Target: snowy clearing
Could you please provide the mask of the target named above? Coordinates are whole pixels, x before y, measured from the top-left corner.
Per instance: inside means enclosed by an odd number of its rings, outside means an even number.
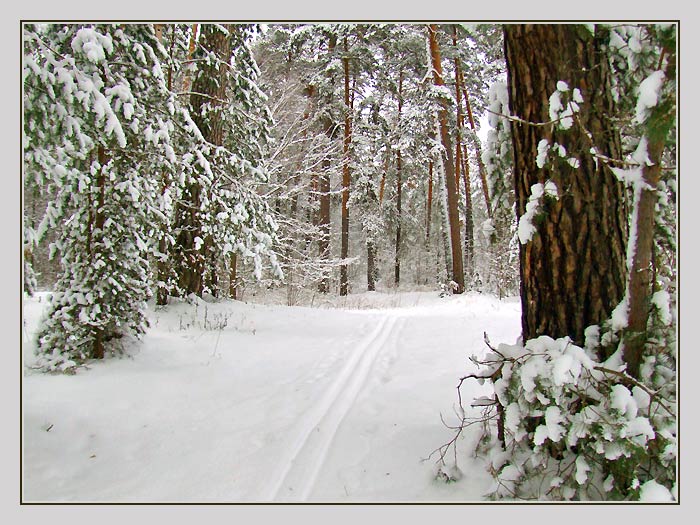
[[[366,293],[344,301],[345,308],[318,309],[226,302],[169,305],[165,310],[148,309],[151,327],[142,343],[130,343],[124,356],[93,363],[73,376],[40,374],[27,367],[23,383],[23,494],[25,502],[252,502],[285,501],[372,502],[479,501],[492,484],[481,460],[469,457],[466,451],[477,436],[474,426],[459,443],[459,466],[465,478],[449,485],[435,480],[436,460],[420,461],[454,435],[441,424],[440,413],[448,423],[458,421],[454,413],[457,379],[472,368],[467,356],[484,354],[483,332],[487,332],[492,343],[513,342],[519,333],[519,301],[476,294],[439,298],[437,291],[400,294]],[[34,349],[32,338],[47,300],[46,293],[24,301],[24,363],[31,366]],[[463,387],[465,401],[489,392],[475,383]]]

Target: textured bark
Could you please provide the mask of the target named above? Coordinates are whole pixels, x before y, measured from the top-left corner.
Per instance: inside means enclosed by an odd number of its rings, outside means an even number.
[[[546,199],[541,205],[542,217],[536,220],[537,234],[526,244],[520,246],[522,321],[523,336],[526,340],[546,334],[554,338],[568,336],[578,344],[583,344],[585,327],[604,322],[623,297],[625,288],[625,250],[627,233],[624,188],[608,167],[591,156],[589,139],[581,129],[589,130],[597,150],[612,158],[620,158],[620,145],[618,133],[606,115],[613,115],[613,103],[610,92],[610,71],[603,47],[605,40],[601,35],[595,38],[581,25],[505,25],[504,39],[511,113],[530,123],[549,122],[549,97],[556,89],[558,80],[565,81],[571,89],[580,88],[584,98],[577,121],[571,129],[563,131],[551,126],[535,126],[517,122],[512,123],[514,158],[514,181],[518,219],[524,214],[532,186],[550,179],[557,184],[559,200]],[[565,162],[554,162],[541,170],[536,165],[538,143],[543,137],[565,146],[569,157],[576,157],[581,164],[576,170]]]
[[[350,147],[352,138],[351,119],[350,86],[350,77],[347,36],[343,41],[343,45],[344,55],[343,59],[344,81],[344,99],[345,107],[344,130],[343,153],[342,182],[341,225],[341,259],[347,259],[348,255],[349,233],[349,215],[348,202],[350,187]],[[340,295],[344,296],[348,294],[348,268],[346,263],[343,263],[340,268]]]
[[[438,119],[442,144],[444,149],[443,158],[445,173],[445,182],[447,194],[449,233],[451,242],[452,278],[457,286],[454,292],[458,294],[464,292],[464,275],[458,207],[458,193],[455,181],[455,165],[452,146],[448,127],[447,110],[446,104],[443,102],[438,112]],[[437,86],[444,86],[440,51],[436,32],[438,27],[432,23],[428,28],[429,45],[431,57],[434,83]]]

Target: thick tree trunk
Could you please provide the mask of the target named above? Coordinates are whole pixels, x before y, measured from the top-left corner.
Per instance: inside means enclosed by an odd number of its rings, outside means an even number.
[[[455,166],[451,141],[449,132],[446,106],[443,102],[438,112],[438,119],[442,144],[444,149],[443,157],[445,172],[445,181],[447,194],[449,233],[451,241],[452,271],[452,279],[456,285],[455,293],[462,293],[464,289],[464,274],[458,206],[458,193],[455,181]],[[434,84],[438,86],[444,86],[439,45],[437,39],[437,27],[434,23],[428,26],[429,45],[431,56]]]
[[[623,297],[625,288],[625,252],[627,228],[624,188],[607,165],[596,160],[590,152],[591,145],[583,130],[590,132],[596,148],[603,154],[613,158],[621,158],[619,136],[608,116],[613,114],[609,65],[603,50],[606,39],[594,37],[582,26],[537,24],[533,25],[505,25],[504,43],[508,74],[508,85],[511,113],[530,123],[549,122],[549,97],[557,88],[557,81],[565,81],[570,89],[579,88],[584,98],[575,124],[569,130],[561,130],[551,125],[535,126],[519,122],[511,124],[514,153],[514,179],[518,219],[523,215],[534,184],[552,180],[558,188],[558,200],[548,199],[541,203],[541,216],[536,219],[536,233],[530,241],[520,247],[522,326],[524,341],[544,334],[555,338],[569,335],[576,344],[584,343],[584,328],[604,322]],[[580,165],[575,169],[568,162],[554,162],[541,169],[537,167],[538,143],[544,139],[564,145],[568,158],[576,158]]]
[[[347,36],[343,42],[344,57],[343,58],[344,82],[344,99],[345,107],[344,130],[343,155],[342,184],[341,227],[341,259],[345,260],[348,256],[349,232],[349,214],[348,203],[350,188],[350,147],[352,138],[351,121],[350,86],[350,77]],[[340,295],[345,297],[348,293],[348,268],[346,263],[342,263],[340,270]]]

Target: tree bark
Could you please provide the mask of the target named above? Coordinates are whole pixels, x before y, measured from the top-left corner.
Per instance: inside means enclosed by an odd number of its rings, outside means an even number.
[[[458,193],[455,181],[455,166],[451,141],[449,132],[447,114],[447,107],[445,102],[441,102],[441,106],[438,112],[438,119],[442,144],[444,149],[443,156],[445,172],[445,182],[447,193],[448,215],[449,231],[451,242],[452,270],[452,279],[456,285],[454,292],[458,294],[464,292],[464,273],[459,224],[458,199]],[[437,39],[437,27],[434,23],[428,26],[429,47],[431,56],[434,84],[438,86],[444,86],[439,45]]]
[[[595,38],[582,26],[537,24],[533,25],[505,25],[504,42],[511,113],[530,123],[549,122],[549,97],[557,88],[557,81],[565,81],[571,89],[579,87],[584,99],[575,123],[568,131],[550,126],[535,126],[520,122],[512,123],[512,137],[514,152],[514,181],[518,220],[523,215],[534,184],[552,180],[558,188],[558,200],[546,199],[541,205],[534,238],[520,247],[520,264],[523,340],[545,335],[555,338],[569,336],[577,344],[584,344],[584,328],[604,322],[623,297],[625,288],[627,223],[624,188],[608,166],[593,157],[585,130],[589,131],[598,151],[612,158],[621,158],[619,134],[607,116],[613,114],[610,68],[604,51],[605,37],[599,34]],[[568,157],[579,160],[578,169],[563,161],[554,161],[540,169],[536,164],[539,143],[543,138],[564,145]]]

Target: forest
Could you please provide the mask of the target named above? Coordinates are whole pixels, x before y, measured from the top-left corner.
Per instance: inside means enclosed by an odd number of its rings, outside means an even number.
[[[26,501],[424,501],[428,500],[677,501],[677,23],[579,24],[378,23],[23,23],[22,41],[24,488]],[[154,432],[140,449],[128,444],[153,416],[173,409],[167,400],[181,399],[180,418],[194,418],[197,411],[260,422],[238,438],[244,448],[280,458],[230,460],[232,470],[251,471],[247,477],[186,490],[163,478],[136,486],[125,481],[148,461],[167,469],[169,454],[187,455],[180,449],[157,452],[166,435]],[[398,433],[425,421],[429,440],[412,433],[416,454],[395,463],[417,462],[395,486],[366,472],[395,453],[376,443],[397,436],[381,429],[398,410],[413,410],[417,419],[394,423]],[[113,432],[102,419],[110,409],[113,418],[140,420],[119,433],[125,441],[103,469],[125,462],[120,480],[94,470],[99,455],[79,428]],[[191,455],[201,465],[217,463],[201,451],[210,446],[228,456],[226,446],[197,437]],[[343,442],[349,457],[356,453],[365,475],[342,466]],[[366,450],[352,440],[354,420],[367,426]],[[189,402],[175,393],[208,386],[212,391]],[[209,440],[242,432],[216,422]],[[69,404],[83,400],[93,409],[72,415]],[[120,376],[138,395],[111,389]],[[185,440],[201,434],[175,426]],[[258,469],[270,480],[249,481]],[[281,395],[267,398],[262,384]]]

